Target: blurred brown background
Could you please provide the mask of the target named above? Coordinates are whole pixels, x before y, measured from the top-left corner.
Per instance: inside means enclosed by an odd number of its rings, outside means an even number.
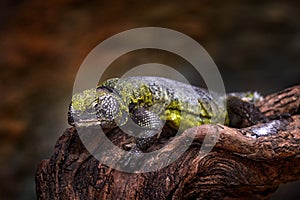
[[[193,1],[189,2],[173,1],[166,2],[144,1],[116,1],[112,2],[73,0],[59,0],[45,1],[33,0],[23,1],[17,0],[11,1],[0,1],[0,69],[0,98],[0,199],[35,199],[34,173],[37,165],[41,159],[48,158],[53,152],[55,142],[67,126],[66,113],[71,96],[73,83],[76,73],[85,57],[95,46],[108,37],[128,29],[147,26],[154,26],[174,29],[190,36],[199,42],[209,53],[221,71],[227,91],[257,90],[265,94],[277,91],[292,85],[300,84],[300,14],[299,10],[300,4],[295,1],[240,1],[236,0],[222,1]],[[286,185],[276,192],[273,199],[300,199],[299,184],[295,183]],[[191,77],[191,82],[198,82]]]

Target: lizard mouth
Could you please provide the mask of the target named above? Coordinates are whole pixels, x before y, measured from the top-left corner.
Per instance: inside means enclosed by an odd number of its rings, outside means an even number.
[[[85,127],[99,125],[103,124],[104,123],[97,119],[77,119],[79,120],[75,120],[74,124],[79,127]]]
[[[70,125],[78,127],[85,127],[96,126],[100,125],[102,128],[111,127],[113,124],[114,123],[110,120],[103,118],[100,119],[98,118],[94,115],[78,115],[73,113],[73,114],[68,116],[68,120]]]

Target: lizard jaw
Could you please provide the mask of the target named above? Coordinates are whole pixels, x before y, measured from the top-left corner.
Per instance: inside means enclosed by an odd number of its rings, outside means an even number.
[[[87,120],[81,120],[75,121],[75,122],[74,124],[78,127],[86,127],[100,125],[104,123],[102,122],[97,119],[89,119]]]
[[[78,127],[84,127],[99,126],[99,125],[103,128],[111,128],[115,127],[115,125],[114,121],[105,120],[95,119],[78,119],[77,121],[75,120],[74,124]]]
[[[98,118],[93,114],[87,114],[89,115],[84,114],[80,114],[69,112],[68,115],[68,121],[71,126],[82,127],[96,126],[99,125],[103,128],[109,127],[113,127],[114,123],[114,121],[108,119],[104,119]]]

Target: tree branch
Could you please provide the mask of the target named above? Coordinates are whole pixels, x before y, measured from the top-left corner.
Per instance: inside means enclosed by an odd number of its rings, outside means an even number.
[[[75,128],[68,128],[60,138],[55,146],[55,151],[51,158],[44,160],[39,164],[36,175],[36,190],[38,199],[197,199],[268,199],[280,184],[300,179],[300,86],[296,86],[268,96],[256,104],[266,116],[286,114],[292,115],[286,122],[278,134],[259,138],[255,138],[244,136],[254,128],[262,124],[242,129],[236,129],[220,125],[204,125],[186,130],[184,133],[174,138],[165,137],[149,149],[154,150],[161,148],[167,142],[172,139],[172,143],[165,149],[163,153],[176,151],[175,147],[186,137],[194,137],[192,145],[174,162],[168,166],[154,172],[144,173],[127,173],[116,170],[100,163],[86,150],[79,137]],[[127,139],[119,128],[107,132],[108,137],[118,146],[122,146]],[[204,140],[213,141],[218,135],[219,137],[213,149],[207,154],[202,154],[200,150]],[[173,136],[175,132],[166,126],[163,131],[165,136]],[[147,159],[142,166],[152,165],[152,161]],[[102,144],[96,141],[95,145]]]

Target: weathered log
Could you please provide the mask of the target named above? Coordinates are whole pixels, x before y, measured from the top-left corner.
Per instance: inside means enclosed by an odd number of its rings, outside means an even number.
[[[300,179],[300,86],[295,86],[275,94],[269,95],[263,101],[256,103],[260,110],[267,116],[284,114],[288,113],[293,116],[282,119],[284,126],[276,135],[255,138],[244,136],[253,127],[241,129],[232,128],[221,125],[204,125],[186,130],[183,134],[173,138],[171,143],[163,153],[175,151],[173,147],[180,143],[184,137],[194,137],[191,146],[175,161],[166,167],[153,172],[143,173],[127,173],[114,169],[102,164],[89,153],[82,143],[75,128],[68,128],[59,139],[55,147],[55,151],[51,158],[44,160],[39,164],[36,176],[36,190],[38,199],[199,199],[268,199],[280,184]],[[200,148],[205,136],[212,139],[216,136],[217,132],[219,137],[213,149],[207,154],[201,154]],[[107,134],[112,141],[119,146],[125,142],[124,133],[119,129],[114,129]],[[150,150],[159,149],[168,139],[164,139],[156,143]],[[172,135],[172,130],[165,126],[163,135]],[[152,160],[146,160],[143,166],[151,165]]]

